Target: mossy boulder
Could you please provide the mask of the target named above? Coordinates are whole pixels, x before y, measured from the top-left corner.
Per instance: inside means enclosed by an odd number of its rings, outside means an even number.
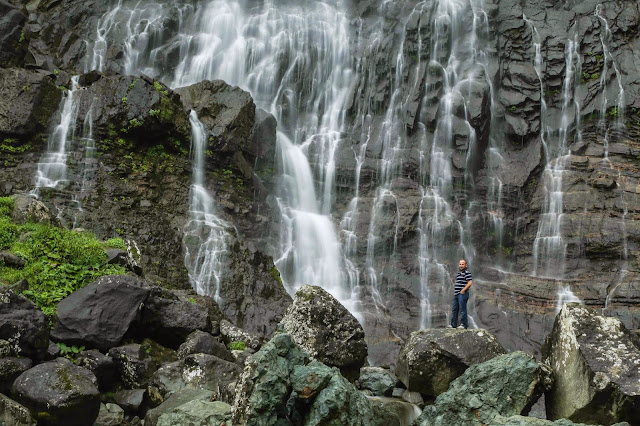
[[[95,376],[88,370],[74,365],[68,360],[64,358],[40,364],[26,371],[17,378],[12,387],[12,395],[22,404],[29,409],[33,417],[42,425],[62,425],[79,426],[92,425],[98,415],[100,407],[99,393]]]

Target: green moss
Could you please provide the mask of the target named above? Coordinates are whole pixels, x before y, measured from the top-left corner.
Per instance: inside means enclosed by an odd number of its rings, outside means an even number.
[[[168,94],[168,90],[164,88],[164,87],[160,82],[156,81],[154,81],[153,85],[155,90],[159,93],[164,96],[167,96]]]
[[[240,341],[234,341],[228,344],[230,345],[228,346],[230,350],[239,350],[241,351],[245,349],[246,348],[246,344],[244,342]]]
[[[104,244],[105,247],[110,248],[118,249],[122,250],[126,250],[126,245],[123,240],[123,239],[119,238],[115,237],[117,238],[112,238],[107,240]]]
[[[281,284],[282,284],[282,280],[279,272],[276,266],[275,265],[271,268],[270,273],[271,277],[277,281]]]
[[[65,368],[63,367],[57,370],[57,377],[58,379],[56,385],[60,388],[64,390],[70,391],[73,390],[73,385],[69,376],[69,371]]]

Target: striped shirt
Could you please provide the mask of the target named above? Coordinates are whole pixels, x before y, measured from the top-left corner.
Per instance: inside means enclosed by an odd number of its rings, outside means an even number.
[[[472,274],[467,270],[469,269],[465,269],[465,270],[461,272],[459,271],[457,274],[456,278],[454,291],[454,295],[458,295],[463,288],[467,285],[468,281],[472,281]]]

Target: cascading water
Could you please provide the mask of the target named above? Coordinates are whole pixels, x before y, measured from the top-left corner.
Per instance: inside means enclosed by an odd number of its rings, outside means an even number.
[[[227,242],[229,237],[227,230],[229,226],[215,214],[214,203],[213,199],[206,188],[205,179],[205,154],[207,139],[207,134],[195,111],[191,111],[190,120],[192,135],[191,145],[192,167],[192,184],[190,190],[189,219],[184,228],[183,245],[185,256],[185,263],[192,286],[198,294],[212,296],[216,301],[220,301],[220,284],[223,270],[228,260]]]
[[[40,188],[55,188],[67,181],[67,159],[71,141],[73,140],[78,112],[77,93],[79,76],[74,76],[71,80],[71,88],[67,91],[66,96],[61,102],[60,112],[61,110],[60,122],[53,130],[49,136],[48,141],[48,149],[42,156],[38,164],[35,180],[35,189],[31,192],[37,196]]]
[[[565,163],[570,152],[568,148],[570,140],[581,141],[580,118],[580,106],[576,100],[575,93],[581,74],[581,60],[579,50],[579,43],[576,35],[573,40],[568,38],[565,47],[565,74],[563,82],[561,116],[559,127],[556,131],[549,135],[546,145],[546,165],[543,173],[544,185],[544,200],[537,233],[533,248],[533,276],[564,278],[566,250],[566,244],[562,236],[563,190],[563,175],[565,171]]]
[[[433,323],[433,305],[449,299],[451,283],[444,260],[452,258],[464,258],[472,265],[475,253],[465,234],[465,225],[470,226],[471,220],[467,214],[462,222],[452,211],[450,202],[454,189],[454,178],[452,168],[452,158],[454,154],[454,143],[461,144],[454,128],[461,127],[468,129],[468,136],[462,145],[466,145],[466,169],[464,175],[464,181],[472,181],[470,173],[475,141],[475,132],[470,122],[465,97],[477,79],[489,84],[490,93],[493,88],[486,72],[486,56],[484,44],[488,35],[488,21],[481,2],[451,1],[440,1],[433,12],[431,46],[426,85],[426,94],[438,89],[442,85],[436,128],[431,136],[426,130],[426,126],[422,126],[422,145],[420,154],[421,196],[418,221],[420,234],[419,251],[421,301],[421,328],[431,327]],[[446,245],[447,233],[457,233],[458,245],[452,253],[442,250]],[[470,19],[473,23],[472,31],[468,32],[465,23]],[[494,192],[496,202],[500,199],[501,188]],[[423,102],[423,111],[426,110],[426,96]],[[494,153],[500,153],[496,145]],[[469,201],[467,209],[473,206]],[[496,175],[494,182],[499,182]]]
[[[109,38],[119,40],[125,54],[124,69],[129,75],[144,73],[158,78],[175,88],[208,79],[220,79],[248,90],[258,105],[275,115],[280,130],[277,137],[279,165],[283,171],[278,199],[281,212],[281,236],[276,255],[276,263],[286,286],[292,293],[303,283],[321,285],[349,307],[350,293],[344,259],[331,216],[335,175],[335,154],[344,126],[347,99],[352,85],[353,67],[349,43],[348,21],[341,0],[309,2],[299,6],[266,0],[262,5],[248,6],[243,1],[215,0],[186,5],[170,2],[163,4],[139,2],[128,8],[122,0],[98,22],[97,38],[87,67],[104,67]],[[178,16],[171,31],[164,24],[168,16]],[[176,53],[180,56],[176,67],[167,64]]]

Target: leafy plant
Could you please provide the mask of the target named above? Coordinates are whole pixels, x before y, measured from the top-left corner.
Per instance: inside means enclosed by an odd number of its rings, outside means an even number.
[[[63,343],[59,342],[55,344],[60,348],[60,354],[64,357],[73,361],[77,358],[77,357],[85,348],[85,346],[79,346],[81,347],[73,346],[69,346]]]
[[[228,344],[230,345],[228,346],[230,350],[237,350],[241,351],[245,349],[246,348],[246,344],[244,342],[240,341],[234,341]]]
[[[117,238],[112,238],[107,240],[104,245],[105,245],[105,247],[123,250],[126,250],[126,245],[123,240],[123,239],[116,237]]]
[[[127,103],[127,98],[126,96],[121,99],[122,103],[126,105]]]
[[[0,197],[0,217],[5,216],[9,216],[13,208],[14,202],[13,198],[9,197]]]
[[[161,110],[159,109],[152,109],[149,111],[149,115],[152,117],[156,117],[160,115]]]
[[[168,90],[164,89],[163,85],[159,82],[158,81],[154,81],[153,85],[155,90],[162,95],[167,96],[168,94]]]

